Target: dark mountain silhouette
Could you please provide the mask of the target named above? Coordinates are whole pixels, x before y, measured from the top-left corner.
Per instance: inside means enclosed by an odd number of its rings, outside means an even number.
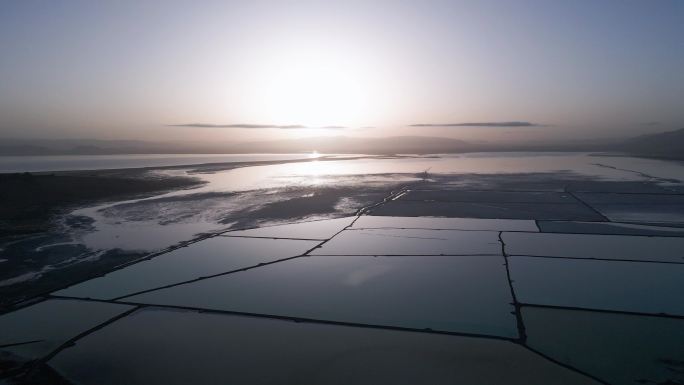
[[[410,127],[543,127],[547,125],[534,123],[523,121],[508,121],[506,122],[478,122],[456,123],[427,123],[411,124]]]
[[[684,159],[684,127],[682,129],[655,134],[643,135],[629,139],[618,145],[616,149],[630,154],[642,156],[657,157],[676,159]]]

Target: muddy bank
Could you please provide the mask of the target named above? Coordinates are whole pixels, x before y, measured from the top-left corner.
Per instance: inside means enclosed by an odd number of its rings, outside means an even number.
[[[363,188],[320,186],[297,186],[236,192],[226,191],[202,191],[201,185],[208,182],[198,175],[218,173],[238,168],[288,163],[293,161],[266,161],[153,168],[22,174],[0,174],[0,255],[0,307],[53,290],[84,279],[102,274],[119,265],[210,232],[237,227],[250,227],[265,223],[289,221],[313,217],[319,218],[352,215],[360,208],[383,198],[395,183],[383,183]],[[89,208],[94,212],[81,213]]]
[[[364,188],[290,188],[283,190],[260,190],[256,191],[194,194],[170,198],[164,197],[113,205],[101,211],[103,218],[127,225],[116,225],[105,231],[110,234],[111,244],[93,248],[88,247],[79,240],[78,232],[88,233],[92,231],[87,217],[67,216],[68,222],[63,221],[62,231],[50,231],[31,236],[18,236],[16,241],[5,243],[0,251],[0,258],[3,269],[0,273],[0,309],[13,303],[61,288],[75,282],[103,274],[121,264],[143,257],[149,253],[203,235],[179,234],[177,229],[186,228],[193,229],[196,224],[206,221],[215,224],[207,232],[311,219],[331,218],[353,215],[363,208],[382,201],[398,184],[388,184],[383,186],[368,186]],[[128,228],[133,228],[135,234],[128,233]],[[151,248],[147,250],[142,250],[143,245]]]
[[[51,228],[51,220],[55,215],[77,208],[102,202],[117,201],[153,196],[175,190],[196,187],[203,183],[200,179],[186,176],[173,176],[157,172],[181,169],[189,169],[191,173],[210,173],[251,166],[259,166],[316,161],[360,159],[356,156],[352,157],[327,158],[245,162],[222,163],[124,169],[24,173],[0,173],[0,238],[15,235],[22,235],[46,231]]]
[[[156,195],[163,192],[177,189],[193,187],[202,183],[197,179],[184,177],[151,177],[144,171],[129,170],[116,172],[111,171],[71,173],[42,173],[0,174],[0,233],[0,237],[41,232],[50,230],[50,218],[71,208],[100,202]]]
[[[3,282],[0,286],[1,299],[0,306],[41,293],[65,282],[69,282],[84,276],[102,274],[117,265],[141,257],[140,253],[117,250],[98,251],[88,249],[82,245],[75,244],[68,234],[63,234],[61,229],[65,226],[75,231],[88,229],[88,218],[64,218],[65,214],[78,207],[105,202],[153,196],[172,190],[196,187],[202,183],[196,178],[152,175],[145,170],[119,170],[115,171],[95,171],[81,172],[0,174],[0,278]],[[83,262],[73,264],[76,259]]]

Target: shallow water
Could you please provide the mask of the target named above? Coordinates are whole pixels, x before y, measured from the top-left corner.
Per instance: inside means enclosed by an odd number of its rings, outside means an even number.
[[[137,312],[82,340],[73,348],[66,350],[49,363],[60,373],[79,384],[140,384],[161,383],[169,385],[195,383],[200,384],[223,383],[256,384],[420,384],[528,384],[586,385],[598,383],[552,363],[520,346],[504,341],[405,332],[318,324],[299,323],[259,318],[149,308]]]
[[[506,271],[500,256],[424,256],[380,257],[347,255],[342,257],[316,256],[294,259],[235,274],[216,277],[188,284],[126,298],[130,302],[159,304],[296,317],[373,325],[387,325],[411,328],[493,335],[513,338],[517,336],[516,321],[512,313],[511,296],[506,279]]]
[[[423,201],[429,195],[413,192],[377,210],[374,215],[416,215],[489,218],[603,220],[602,216],[573,198],[571,203],[561,203],[569,198],[561,194],[569,183],[580,183],[578,191],[595,191],[604,187],[594,181],[615,182],[612,188],[634,191],[665,193],[682,190],[681,183],[684,178],[684,163],[625,157],[599,156],[583,153],[474,153],[419,156],[366,158],[342,160],[335,157],[310,161],[224,169],[214,166],[194,166],[169,170],[151,170],[150,175],[163,174],[195,177],[206,183],[196,188],[181,190],[142,199],[114,202],[76,209],[61,219],[63,231],[40,239],[14,240],[11,248],[0,244],[0,259],[19,256],[45,261],[40,270],[21,271],[0,281],[0,286],[39,278],[43,274],[86,261],[94,262],[111,252],[144,254],[169,247],[207,233],[259,225],[355,215],[359,209],[379,203],[392,192],[404,186],[419,186],[426,189],[503,190],[521,190],[525,194],[495,193],[483,194],[479,192],[449,197],[460,201],[443,205],[433,213]],[[163,155],[95,157],[62,157],[55,163],[53,157],[24,157],[12,161],[27,161],[23,167],[41,169],[49,162],[56,169],[77,168],[87,164],[89,168],[133,167],[195,163],[290,159],[300,159],[306,154],[257,155]],[[638,218],[642,221],[677,221],[662,214],[655,215],[652,205],[642,206],[646,213],[621,213],[611,206],[606,215],[618,218]],[[672,212],[681,212],[679,201],[664,208]],[[8,156],[0,159],[0,169],[7,165]],[[539,202],[539,196],[550,201]]]
[[[288,160],[308,158],[310,154],[125,154],[121,155],[68,155],[46,156],[0,156],[0,173],[21,172],[89,170],[117,169],[126,168],[157,167],[218,163]]]
[[[35,358],[43,358],[37,367],[80,384],[147,383],[163,378],[165,383],[185,383],[205,379],[258,383],[262,372],[270,376],[269,384],[284,378],[316,379],[311,383],[418,383],[433,375],[429,383],[490,383],[558,384],[635,383],[678,384],[683,380],[683,308],[679,297],[684,279],[684,263],[680,254],[684,239],[680,236],[653,237],[651,231],[663,232],[668,227],[645,224],[628,227],[630,235],[604,234],[599,223],[620,231],[620,223],[564,221],[580,234],[547,233],[532,220],[374,216],[365,215],[225,232],[55,292],[52,298],[0,317],[0,337],[11,344],[0,347],[0,363],[10,368]],[[447,201],[441,189],[408,190],[392,195],[395,200],[425,198],[421,203],[438,208],[464,200],[481,204],[499,195],[482,193],[480,199],[457,188]],[[656,200],[651,193],[610,193],[646,205]],[[517,191],[500,202],[503,206],[540,195]],[[541,194],[543,201],[578,195],[570,190],[563,194]],[[101,314],[110,314],[110,322],[88,330]],[[267,363],[268,371],[244,370],[255,362]],[[664,201],[676,200],[673,194],[661,192]],[[622,185],[604,184],[595,186],[603,189]],[[130,304],[140,304],[144,308],[130,309]],[[67,342],[79,331],[75,343]]]
[[[594,156],[584,153],[473,153],[471,154],[444,154],[436,156],[422,157],[320,161],[249,167],[199,176],[210,183],[205,189],[213,191],[226,189],[232,191],[247,190],[258,188],[274,188],[295,185],[322,185],[339,182],[340,177],[366,175],[373,175],[372,181],[381,183],[396,178],[395,174],[415,174],[427,171],[432,174],[497,174],[561,172],[566,171],[586,176],[616,180],[632,180],[667,179],[684,180],[684,163],[626,157],[616,157]]]

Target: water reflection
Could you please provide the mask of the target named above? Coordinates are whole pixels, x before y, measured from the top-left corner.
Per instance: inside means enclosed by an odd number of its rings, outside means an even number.
[[[27,238],[11,246],[3,245],[7,253],[35,256],[51,252],[45,268],[6,277],[11,282],[30,280],[46,272],[86,260],[94,261],[113,249],[120,253],[142,253],[162,249],[205,233],[231,228],[354,215],[359,209],[382,201],[391,192],[403,186],[421,184],[425,189],[456,188],[545,190],[562,191],[572,181],[600,180],[623,182],[626,190],[642,189],[649,192],[665,192],[679,188],[684,172],[683,163],[624,157],[593,156],[589,154],[515,153],[486,153],[391,157],[368,157],[345,159],[339,156],[326,157],[313,152],[307,156],[314,160],[238,168],[228,165],[195,166],[183,168],[150,170],[150,177],[169,176],[187,176],[199,179],[205,183],[197,188],[175,191],[147,198],[114,202],[76,209],[59,220],[60,231],[40,239]],[[489,208],[485,218],[500,218],[499,213],[511,207]],[[481,215],[484,208],[480,205],[475,208]],[[411,214],[428,215],[424,211]],[[453,212],[463,213],[463,207]],[[61,244],[57,248],[48,245]]]
[[[372,325],[381,325],[491,335],[513,338],[518,334],[505,268],[501,256],[404,256],[380,257],[347,255],[340,257],[317,256],[297,258],[238,273],[226,275],[128,297],[128,301],[137,303],[179,306],[304,318]]]

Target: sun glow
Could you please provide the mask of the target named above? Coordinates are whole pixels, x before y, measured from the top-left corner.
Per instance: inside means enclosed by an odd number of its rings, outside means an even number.
[[[252,80],[251,94],[247,102],[252,114],[261,120],[281,124],[296,124],[328,129],[340,129],[344,126],[359,126],[373,120],[383,109],[383,88],[379,82],[382,77],[375,67],[367,60],[360,60],[364,56],[342,49],[337,50],[321,45],[310,46],[288,47],[288,49],[270,53],[253,72],[256,76]]]

